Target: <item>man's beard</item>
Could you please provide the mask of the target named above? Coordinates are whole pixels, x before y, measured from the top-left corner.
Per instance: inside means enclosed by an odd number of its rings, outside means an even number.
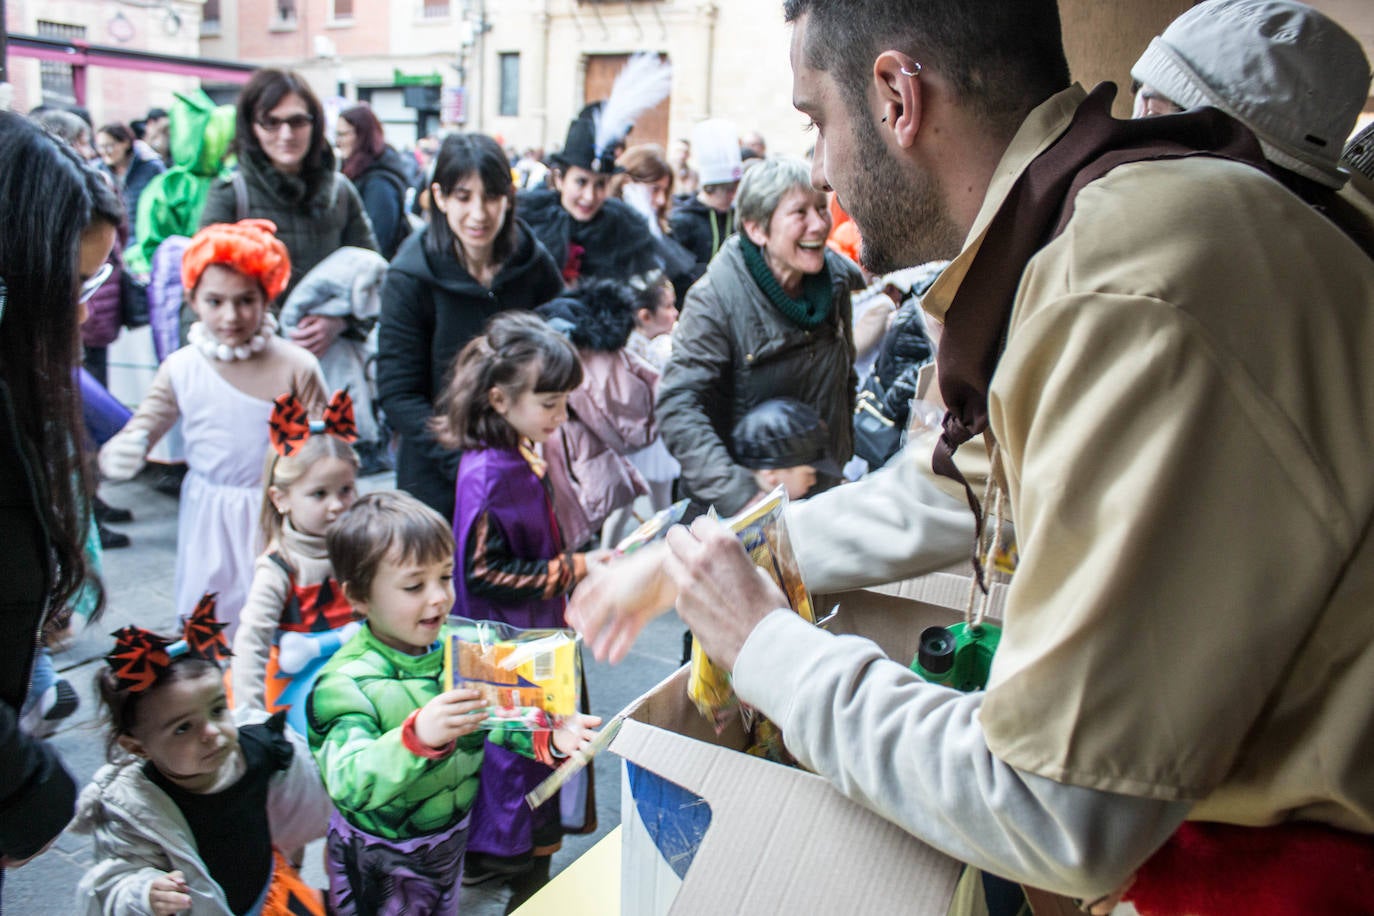
[[[860,261],[866,270],[877,275],[935,260],[953,258],[962,248],[964,235],[949,216],[934,178],[927,171],[905,171],[892,159],[875,126],[862,116],[855,118],[854,138],[857,155],[854,192],[841,202],[855,222],[861,237]]]

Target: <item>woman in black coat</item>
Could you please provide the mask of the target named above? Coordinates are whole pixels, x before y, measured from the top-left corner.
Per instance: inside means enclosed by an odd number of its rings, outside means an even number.
[[[108,274],[104,270],[124,209],[105,178],[81,163],[75,154],[20,116],[0,111],[0,212],[7,214],[0,226],[0,529],[6,536],[0,555],[0,717],[0,868],[16,867],[43,850],[62,831],[73,812],[77,788],[53,748],[19,730],[18,713],[28,690],[37,638],[51,608],[62,608],[88,578],[82,549],[91,521],[75,481],[84,481],[81,447],[80,402],[74,370],[84,304]]]
[[[457,134],[446,137],[435,162],[428,225],[404,242],[391,265],[383,291],[377,370],[379,397],[391,427],[401,436],[397,464],[397,485],[452,520],[459,453],[440,446],[428,428],[435,399],[442,390],[453,359],[464,344],[481,333],[488,319],[497,312],[514,309],[531,309],[557,296],[563,282],[551,256],[515,214],[515,190],[508,162],[496,142],[482,134]]]
[[[336,126],[336,145],[342,160],[340,171],[354,183],[370,221],[382,256],[389,261],[395,256],[400,245],[411,232],[404,201],[411,181],[404,160],[394,148],[386,144],[382,126],[369,106],[357,105],[341,111]]]

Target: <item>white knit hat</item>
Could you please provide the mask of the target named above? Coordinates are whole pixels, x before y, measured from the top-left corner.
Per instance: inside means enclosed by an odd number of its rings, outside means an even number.
[[[1330,187],[1341,188],[1347,177],[1338,164],[1345,143],[1368,96],[1371,69],[1359,41],[1330,18],[1296,0],[1206,0],[1179,16],[1150,45],[1131,69],[1132,77],[1185,109],[1212,105],[1241,121],[1255,133],[1267,158],[1282,167]]]
[[[698,175],[702,186],[727,184],[740,181],[742,176],[742,162],[736,128],[732,122],[722,119],[710,119],[696,123],[692,132],[692,155],[696,162]]]

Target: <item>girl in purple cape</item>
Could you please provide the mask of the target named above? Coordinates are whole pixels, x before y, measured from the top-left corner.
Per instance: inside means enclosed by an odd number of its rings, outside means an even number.
[[[495,620],[523,628],[563,627],[567,592],[585,576],[588,564],[602,561],[607,552],[577,553],[566,548],[554,514],[552,492],[538,448],[566,421],[568,394],[582,382],[582,368],[574,346],[533,313],[507,312],[492,317],[483,336],[471,340],[458,355],[450,380],[438,402],[433,432],[442,444],[463,451],[457,477],[453,528],[457,550],[454,613],[468,618]],[[485,754],[478,798],[474,803],[463,884],[471,885],[495,878],[513,879],[516,897],[524,898],[548,879],[549,856],[561,845],[561,821],[557,797],[531,812],[523,796],[549,775],[548,767],[489,743]]]

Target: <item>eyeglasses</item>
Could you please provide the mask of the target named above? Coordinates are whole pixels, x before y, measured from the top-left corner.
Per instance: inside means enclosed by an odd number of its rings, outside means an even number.
[[[256,124],[265,131],[271,134],[278,133],[283,125],[287,126],[293,133],[303,129],[313,124],[314,118],[308,114],[296,114],[284,119],[266,115],[256,119]]]
[[[113,264],[108,261],[90,277],[81,284],[78,294],[77,303],[83,305],[89,301],[109,278],[113,272],[114,268]]]

